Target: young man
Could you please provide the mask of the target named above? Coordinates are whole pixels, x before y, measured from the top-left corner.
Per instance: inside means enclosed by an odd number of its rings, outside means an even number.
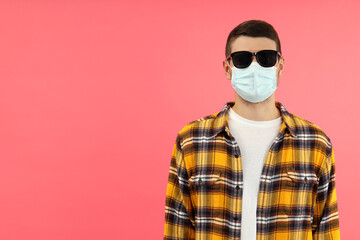
[[[328,136],[316,125],[287,111],[281,103],[275,100],[275,91],[284,68],[284,61],[277,32],[270,24],[259,20],[251,20],[242,23],[232,30],[228,37],[223,65],[226,77],[230,80],[236,95],[235,101],[227,102],[221,111],[190,122],[179,131],[173,148],[166,194],[164,239],[241,239],[245,240],[286,239],[296,240],[317,239],[340,239],[340,235],[335,178],[335,161],[333,147]]]

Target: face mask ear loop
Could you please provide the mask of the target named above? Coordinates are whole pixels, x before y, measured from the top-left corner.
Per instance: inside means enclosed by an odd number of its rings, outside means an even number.
[[[277,68],[281,67],[280,66],[281,60],[285,60],[285,58],[281,55],[279,56],[277,56],[278,67]],[[275,65],[276,65],[276,64],[275,63]]]
[[[228,66],[231,68],[231,67],[227,59],[225,59]]]
[[[231,75],[232,73],[232,68],[226,59],[227,66],[228,65],[229,66],[231,70]]]

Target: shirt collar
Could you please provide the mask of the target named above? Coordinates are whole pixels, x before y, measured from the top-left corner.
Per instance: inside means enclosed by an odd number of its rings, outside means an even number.
[[[212,137],[214,137],[221,132],[224,131],[230,136],[230,132],[228,124],[228,114],[229,110],[235,103],[235,101],[230,101],[225,104],[225,105],[217,115],[215,115],[214,125],[213,126],[214,131],[212,135]],[[296,137],[295,122],[291,113],[289,113],[286,109],[280,102],[276,101],[275,102],[276,107],[280,110],[281,117],[282,119],[282,123],[280,131],[281,134],[284,135],[286,130],[290,132],[290,134],[294,137]]]

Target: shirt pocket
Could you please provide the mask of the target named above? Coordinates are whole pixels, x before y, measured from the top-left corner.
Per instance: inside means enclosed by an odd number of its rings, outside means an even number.
[[[209,173],[205,173],[193,175],[189,180],[189,184],[191,193],[191,197],[194,205],[198,208],[216,209],[221,207],[224,198],[223,194],[222,187],[221,173],[216,171]]]
[[[281,188],[279,191],[279,198],[278,204],[280,212],[290,216],[296,216],[301,217],[308,218],[313,215],[313,209],[315,202],[317,186],[318,186],[318,178],[316,174],[312,172],[303,172],[297,171],[293,168],[288,168],[282,175],[281,184]]]

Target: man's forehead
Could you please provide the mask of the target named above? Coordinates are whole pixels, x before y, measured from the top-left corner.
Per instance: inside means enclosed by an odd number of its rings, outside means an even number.
[[[238,36],[231,44],[231,48],[232,52],[239,51],[248,51],[255,52],[261,50],[269,49],[270,50],[276,50],[276,42],[273,40],[269,38],[265,37],[256,37],[242,36]]]

